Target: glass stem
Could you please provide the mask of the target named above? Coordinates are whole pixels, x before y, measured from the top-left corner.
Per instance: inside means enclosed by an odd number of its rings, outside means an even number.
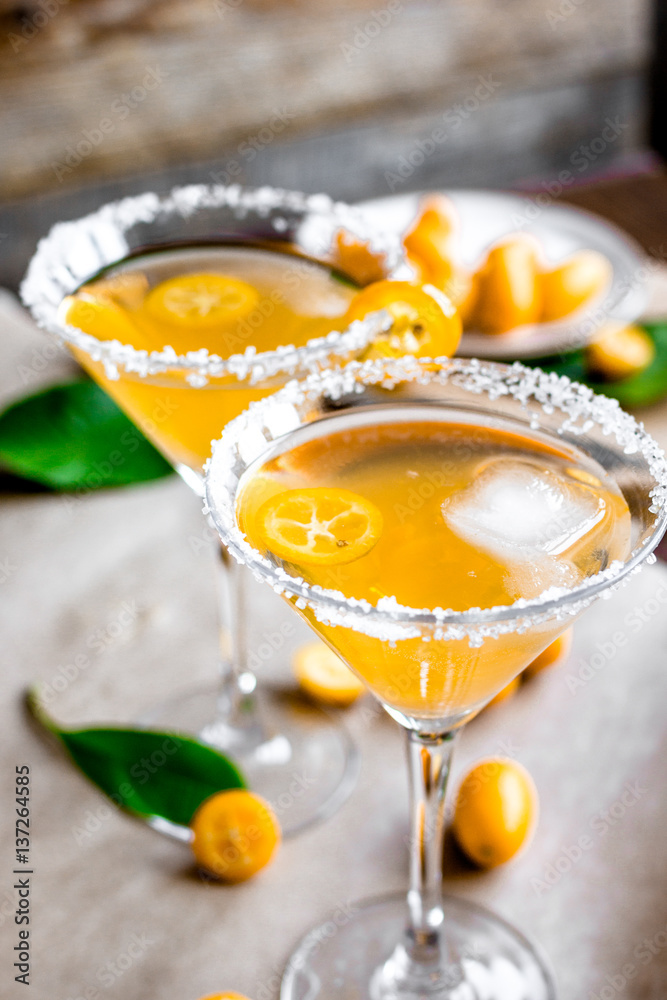
[[[216,717],[204,734],[208,740],[223,748],[239,751],[249,750],[263,742],[266,737],[258,718],[257,701],[255,692],[257,684],[255,675],[248,669],[246,587],[244,569],[220,546],[218,564],[218,590],[221,614],[220,648],[223,667],[220,690],[218,695]]]
[[[403,938],[389,959],[377,972],[372,993],[383,1000],[429,996],[444,1000],[462,980],[461,967],[443,936],[442,872],[445,822],[445,796],[456,733],[426,734],[408,730],[411,823],[410,834],[410,886],[407,899],[408,909],[408,923]]]

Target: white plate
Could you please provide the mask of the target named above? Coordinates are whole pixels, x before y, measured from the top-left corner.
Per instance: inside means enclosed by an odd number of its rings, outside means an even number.
[[[520,327],[501,335],[465,332],[457,354],[502,360],[547,356],[573,350],[591,340],[601,323],[609,319],[631,323],[639,317],[646,305],[644,254],[639,245],[619,229],[599,217],[571,206],[551,203],[542,208],[536,208],[531,197],[509,193],[478,190],[443,191],[455,205],[461,221],[461,262],[471,268],[480,264],[489,245],[512,232],[520,231],[532,234],[539,241],[547,262],[553,266],[577,250],[593,249],[605,255],[612,264],[613,274],[611,283],[603,297],[563,320]],[[427,193],[415,193],[362,202],[358,206],[371,223],[384,230],[403,234],[417,218],[420,201]]]

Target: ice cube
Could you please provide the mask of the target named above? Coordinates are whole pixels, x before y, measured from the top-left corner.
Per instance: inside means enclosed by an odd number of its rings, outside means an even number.
[[[514,562],[531,560],[538,556],[560,556],[581,539],[605,516],[605,501],[592,489],[536,462],[510,458],[499,458],[486,463],[470,484],[446,499],[441,506],[443,518],[450,529],[465,541],[495,557]]]

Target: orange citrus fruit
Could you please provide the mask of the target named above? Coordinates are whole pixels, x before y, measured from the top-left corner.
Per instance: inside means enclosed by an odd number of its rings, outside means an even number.
[[[117,340],[122,343],[136,346],[140,337],[140,332],[121,307],[109,298],[103,297],[98,299],[86,294],[79,297],[69,297],[63,301],[63,310],[66,323],[100,340]]]
[[[365,357],[398,357],[408,354],[418,357],[452,356],[461,338],[461,321],[453,305],[443,293],[431,285],[421,286],[407,282],[386,280],[374,283],[361,290],[353,299],[349,307],[346,317],[348,323],[382,310],[388,312],[393,322],[392,328],[373,342],[365,353]]]
[[[655,344],[646,331],[635,325],[624,326],[620,324],[608,323],[600,330],[595,339],[587,348],[587,361],[590,368],[612,381],[620,380],[631,376],[645,369],[655,358]]]
[[[453,258],[455,250],[455,238],[458,228],[458,218],[453,205],[449,199],[443,196],[433,196],[426,201],[421,214],[413,226],[404,237],[403,243],[408,259],[416,267],[422,281],[428,282],[444,290],[448,290],[448,285],[456,270]]]
[[[250,878],[269,863],[278,847],[281,837],[279,823],[270,806],[264,799],[245,789],[233,789],[214,794],[203,802],[196,811],[190,825],[194,835],[191,846],[198,864],[224,881],[239,882]]]
[[[461,319],[462,325],[464,329],[472,328],[478,301],[479,293],[479,282],[476,274],[472,274],[464,275],[462,272],[459,277],[460,284],[453,298],[456,303]]]
[[[538,321],[540,317],[540,288],[538,280],[538,246],[530,237],[516,235],[490,250],[485,262],[476,274],[475,302],[470,319],[471,326],[490,334],[501,334],[517,327]]]
[[[200,1000],[248,1000],[247,996],[235,991],[227,991],[220,993],[210,994],[204,997],[200,998]]]
[[[612,268],[608,259],[600,253],[592,250],[583,250],[571,255],[564,263],[549,271],[544,272],[540,278],[542,305],[541,321],[546,322],[560,319],[572,313],[593,298],[598,296],[609,284],[612,274]]]
[[[140,307],[149,289],[148,280],[145,274],[141,272],[123,272],[86,285],[86,293],[96,298],[114,302],[129,309],[135,309]]]
[[[530,838],[536,822],[538,807],[537,793],[532,779],[524,767],[515,761],[502,758],[488,758],[475,766],[464,779],[459,789],[453,822],[453,832],[458,844],[467,856],[480,867],[491,868],[504,863],[514,856]]]
[[[239,279],[215,273],[196,273],[178,276],[161,283],[151,290],[145,300],[145,306],[148,313],[155,320],[190,329],[208,329],[240,320],[253,310],[259,301],[259,292],[250,284]]]
[[[568,656],[571,650],[573,634],[573,629],[569,628],[541,652],[524,670],[524,675],[529,678],[535,675],[544,669],[558,664],[564,661]]]
[[[520,678],[518,675],[496,694],[489,702],[487,706],[488,707],[498,704],[513,696],[520,686]]]
[[[380,537],[383,525],[382,513],[374,504],[358,494],[344,489],[321,487],[288,490],[268,499],[257,511],[257,529],[266,547],[274,554],[290,562],[316,565],[337,565],[351,562],[370,551]]]
[[[364,285],[381,280],[386,272],[386,268],[383,255],[375,253],[367,243],[349,234],[343,230],[336,232],[334,258],[338,268],[359,284]]]
[[[348,706],[364,692],[365,688],[363,684],[335,652],[323,642],[315,641],[299,648],[294,655],[293,660],[294,673],[302,689],[310,696],[325,703],[337,706]]]

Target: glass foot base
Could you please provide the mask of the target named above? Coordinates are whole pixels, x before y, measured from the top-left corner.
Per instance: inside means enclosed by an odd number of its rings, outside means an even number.
[[[294,695],[263,689],[257,695],[259,710],[257,717],[253,714],[246,725],[234,729],[214,717],[219,692],[217,688],[201,688],[159,705],[140,721],[147,726],[193,735],[226,753],[237,762],[247,781],[249,788],[270,802],[280,821],[283,836],[291,836],[336,812],[354,788],[359,772],[360,760],[358,751],[344,728],[334,716]],[[183,839],[184,831],[158,820],[150,824],[160,832]]]
[[[407,913],[405,895],[369,901],[338,910],[326,921],[303,939],[289,960],[281,986],[280,1000],[389,1000],[394,997],[404,1000],[555,1000],[556,994],[552,975],[539,949],[520,933],[491,912],[466,901],[452,897],[445,897],[443,934],[461,965],[452,969],[452,985],[436,989],[424,988],[390,993],[382,967],[392,954],[405,929]]]

